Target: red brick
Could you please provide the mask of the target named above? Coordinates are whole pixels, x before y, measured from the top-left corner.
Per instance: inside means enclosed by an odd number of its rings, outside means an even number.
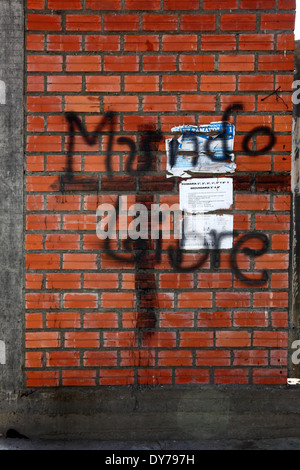
[[[277,37],[277,50],[289,50],[293,51],[295,47],[295,38],[294,34],[279,34]]]
[[[48,234],[46,237],[45,244],[45,248],[48,250],[75,250],[79,249],[79,242],[80,238],[78,234]]]
[[[60,307],[59,297],[58,294],[51,294],[45,293],[39,292],[41,293],[27,293],[26,296],[26,308],[29,309],[56,309]]]
[[[215,110],[216,101],[216,97],[213,95],[202,95],[196,94],[198,95],[181,95],[181,108],[179,108],[183,111],[211,111]]]
[[[68,294],[64,294],[64,304],[65,308],[97,308],[98,295],[96,294],[78,293],[66,293]]]
[[[254,55],[247,54],[249,55],[237,54],[239,55],[219,55],[219,71],[254,71]]]
[[[160,282],[159,284],[162,289],[166,289],[170,288],[175,289],[181,289],[192,288],[193,286],[193,277],[192,273],[166,273],[160,275]]]
[[[126,15],[117,13],[119,14],[104,14],[104,31],[131,31],[138,30],[139,26],[139,15],[130,14]]]
[[[26,219],[26,229],[29,230],[60,230],[61,222],[61,216],[56,214],[27,214]]]
[[[76,328],[80,328],[81,326],[81,322],[80,313],[78,312],[48,312],[46,316],[46,319],[47,327],[50,328],[58,329],[67,328],[71,329]]]
[[[105,75],[97,76],[92,75],[90,76],[86,76],[86,91],[89,92],[119,92],[121,89],[121,78],[118,76],[103,76]]]
[[[116,273],[85,273],[84,276],[84,283],[83,287],[85,288],[94,289],[114,289],[118,288],[118,274]]]
[[[288,289],[289,287],[289,279],[288,272],[281,272],[279,273],[272,273],[271,276],[271,288],[274,289]],[[286,325],[282,325],[280,326],[284,326]]]
[[[133,308],[135,298],[134,293],[128,293],[130,292],[125,293],[121,292],[116,293],[114,292],[103,292],[102,295],[102,302],[101,304],[103,308]]]
[[[274,9],[275,7],[275,0],[242,0],[241,3],[240,8],[245,9],[265,9],[263,10],[270,9]]]
[[[26,335],[26,347],[29,348],[43,348],[60,347],[60,334],[57,332],[27,332]]]
[[[236,308],[241,307],[249,307],[250,305],[250,294],[247,292],[226,292],[222,291],[224,292],[217,292],[216,295],[216,306],[219,307],[232,307]]]
[[[214,341],[213,336],[214,336],[212,331],[184,331],[180,333],[180,347],[199,348],[208,347],[212,347]]]
[[[30,195],[26,197],[27,203],[27,208],[30,212],[30,210],[36,211],[34,210],[44,210],[44,196],[42,195]]]
[[[194,326],[194,316],[193,312],[161,312],[160,315],[160,327],[163,328],[183,328],[190,327],[190,328]]]
[[[43,327],[43,314],[39,312],[30,312],[25,314],[25,323],[26,329],[42,329]]]
[[[52,351],[46,353],[46,363],[47,367],[73,367],[80,366],[80,356],[79,352],[75,351]]]
[[[86,35],[85,40],[85,50],[88,51],[119,51],[120,49],[120,36],[118,35]]]
[[[27,370],[25,379],[27,388],[28,387],[51,387],[58,386],[59,384],[59,372],[57,371],[28,371]]]
[[[259,230],[266,230],[270,231],[275,230],[283,231],[285,230],[289,230],[290,226],[290,217],[289,215],[279,214],[270,214],[262,215],[258,214],[255,218],[256,222],[256,229]]]
[[[59,255],[57,254],[38,254],[33,253],[29,254],[26,254],[26,269],[35,269],[33,270],[40,269],[44,269],[42,270],[51,269],[59,269],[60,267]]]
[[[272,71],[276,70],[277,71],[281,70],[292,71],[294,66],[294,54],[273,54],[271,55],[260,55],[258,58],[258,71]]]
[[[287,328],[288,326],[288,312],[281,312],[273,311],[271,314],[271,316],[272,326],[276,328]],[[288,351],[278,351],[278,354],[284,355],[286,360],[287,352]]]
[[[176,384],[188,384],[186,383],[195,384],[209,384],[209,373],[208,369],[182,368],[184,369],[177,369],[175,373],[176,375],[175,380]]]
[[[256,30],[256,14],[221,14],[221,30],[226,31],[239,31]]]
[[[253,306],[256,307],[266,307],[279,308],[288,307],[288,292],[257,292],[253,294]]]
[[[100,15],[87,15],[82,13],[80,14],[70,14],[66,15],[66,31],[101,31],[101,25],[100,21],[101,19]]]
[[[93,55],[76,55],[72,56],[66,56],[66,72],[99,72],[101,69],[101,57]]]
[[[294,79],[293,74],[285,74],[283,75],[276,75],[275,78],[275,84],[276,88],[280,86],[281,90],[282,91],[286,91],[291,92],[291,91],[293,87],[293,81]]]
[[[135,55],[128,56],[120,56],[122,55],[116,56],[117,55],[113,56],[105,56],[104,59],[104,71],[108,71],[119,72],[126,71],[137,72],[139,69],[139,57]]]
[[[199,312],[197,316],[197,326],[200,328],[207,328],[226,327],[230,327],[232,323],[231,318],[231,313],[229,312]]]
[[[275,211],[290,211],[291,207],[291,197],[288,193],[288,195],[274,195],[273,198],[273,206]]]
[[[173,34],[171,35],[163,35],[162,42],[162,51],[164,52],[175,51],[173,52],[182,51],[197,51],[197,39],[198,41],[197,35]]]
[[[118,326],[118,313],[110,312],[89,312],[84,315],[84,328],[91,329],[100,329],[104,328],[106,329],[117,328]]]
[[[237,9],[237,0],[203,0],[203,6],[202,4],[203,9],[218,10],[220,9],[225,10]]]
[[[132,385],[134,382],[134,373],[132,369],[102,369],[100,370],[99,381],[100,385]]]
[[[253,384],[286,384],[287,378],[287,373],[285,370],[281,369],[253,369]]]
[[[102,366],[103,363],[107,366],[111,367],[115,367],[117,364],[117,352],[115,351],[96,351],[90,350],[92,351],[85,351],[84,353],[84,357],[83,362],[84,366],[91,367]]]
[[[202,272],[204,273],[198,273],[198,283],[197,285],[198,289],[206,289],[217,288],[221,289],[224,288],[228,288],[232,286],[232,277],[231,273],[222,273],[218,272],[214,273],[206,273]]]
[[[51,195],[47,196],[47,209],[51,211],[62,211],[79,210],[80,208],[80,196],[78,195],[63,195],[65,196],[57,195]]]
[[[52,92],[80,92],[82,89],[82,78],[79,76],[53,76],[53,75],[47,77],[47,91]]]
[[[238,192],[235,196],[235,206],[236,210],[252,211],[267,210],[270,208],[270,196],[266,195],[250,194],[238,194]]]
[[[36,30],[43,31],[59,31],[62,29],[61,24],[61,16],[59,15],[35,14],[27,14],[27,27],[28,31],[32,31]]]
[[[52,51],[80,51],[81,49],[82,40],[82,36],[78,35],[60,35],[50,34],[52,35],[47,35],[47,39],[46,43],[47,47],[47,50]]]
[[[65,344],[64,344],[66,348],[99,348],[99,333],[97,332],[66,332],[65,335]]]
[[[295,14],[291,13],[277,13],[279,14],[273,13],[269,13],[265,14],[261,14],[261,29],[264,30],[294,30],[295,20]]]
[[[176,69],[176,56],[174,55],[154,55],[152,56],[144,56],[143,59],[143,70],[146,71],[154,72],[159,71],[175,71]]]
[[[234,102],[237,103],[241,103],[243,106],[243,110],[246,111],[254,111],[255,109],[255,99],[254,95],[247,95],[241,94],[229,95],[225,94],[227,95],[222,95],[220,99],[221,101],[221,110],[223,111]]]
[[[58,72],[62,71],[62,67],[63,57],[56,55],[27,55],[27,72]]]
[[[155,10],[160,9],[160,0],[125,0],[125,9],[130,10]]]
[[[175,351],[171,350],[173,351],[159,351],[158,354],[158,364],[156,364],[160,367],[185,366],[191,366],[193,362],[192,353],[191,351],[185,350],[179,351]]]
[[[181,19],[180,26],[182,31],[215,31],[215,14],[203,14],[199,15],[195,14],[182,14]]]
[[[216,331],[216,346],[219,347],[249,347],[251,344],[251,336],[249,332],[247,331],[240,330],[236,331],[232,330],[232,331],[228,330],[226,331]]]
[[[92,254],[72,253],[67,253],[63,255],[63,269],[69,269],[90,270],[95,269],[97,268],[96,261],[96,254]]]
[[[43,51],[44,49],[44,45],[45,35],[43,34],[28,34],[26,38],[26,49],[28,50]]]
[[[281,9],[295,9],[296,7],[296,0],[279,0],[279,3],[278,8]]]
[[[200,79],[200,92],[210,92],[235,91],[236,87],[236,75],[223,75],[217,74],[219,75],[202,75]]]
[[[45,122],[44,117],[40,116],[28,116],[27,123],[27,128],[28,132],[43,132],[45,127]],[[33,171],[35,170],[30,170],[27,166],[28,171]]]
[[[137,76],[133,75],[129,75],[125,76],[124,89],[125,92],[155,92],[159,91],[159,77],[152,75],[141,75]]]
[[[240,34],[239,39],[239,49],[245,51],[250,51],[267,50],[274,51],[274,43],[275,43],[273,34]]]
[[[145,347],[154,348],[174,348],[176,344],[176,333],[174,332],[169,332],[155,331],[157,332],[153,332],[153,334],[149,335],[146,333],[143,334],[142,339],[142,346]]]
[[[230,51],[236,50],[236,39],[234,35],[232,34],[214,35],[210,35],[202,34],[201,37],[201,50],[205,50],[218,51],[220,50],[220,44],[222,44],[222,50],[225,51],[227,50]]]
[[[25,249],[28,250],[42,250],[43,248],[43,235],[39,234],[27,234],[25,237]]]
[[[274,234],[272,237],[272,249],[275,250],[288,250],[289,248],[289,235],[287,234]]]
[[[158,51],[159,47],[159,39],[158,35],[145,34],[147,35],[124,35],[124,51],[147,51],[151,52],[154,51]]]
[[[26,289],[41,289],[43,286],[43,274],[29,273],[27,273],[26,276]]]
[[[123,96],[117,95],[119,96],[110,96],[104,97],[104,106],[105,112],[109,111],[120,112],[134,112],[138,110],[138,97],[136,96]]]
[[[199,350],[201,351],[196,351],[196,365],[201,367],[216,366],[230,366],[231,364],[231,353],[228,349],[228,351],[224,350],[205,350],[203,351]]]
[[[47,273],[46,288],[49,289],[80,289],[81,285],[81,281],[80,274],[72,273],[49,273],[48,275]]]
[[[120,10],[121,8],[121,0],[104,0],[106,1],[100,0],[86,0],[86,7],[87,9],[98,10]]]
[[[45,84],[44,77],[41,75],[29,75],[31,76],[27,77],[27,91],[30,92],[45,91]]]
[[[25,357],[25,367],[28,368],[38,368],[42,367],[42,361],[43,353],[41,352],[26,352]]]
[[[167,91],[171,92],[176,91],[196,91],[197,89],[197,76],[195,75],[184,75],[186,76],[178,75],[165,75],[167,76],[163,76],[163,91]]]
[[[181,55],[179,58],[179,67],[181,71],[214,71],[215,67],[214,55]],[[186,76],[182,77],[185,82]]]
[[[27,8],[30,9],[44,9],[45,4],[45,0],[27,0]]]
[[[65,112],[75,112],[79,113],[84,112],[100,112],[100,104],[99,97],[90,95],[86,96],[81,95],[75,96],[65,96]]]
[[[71,0],[49,0],[48,3],[48,8],[51,9],[58,10],[62,9],[67,9],[78,10],[82,9],[82,4],[81,0],[72,0],[72,2],[69,1]]]
[[[61,97],[57,96],[50,96],[52,97],[44,96],[28,96],[27,99],[27,110],[30,112],[35,112],[35,113],[39,112],[43,113],[44,112],[60,112],[62,109],[62,101]]]
[[[247,384],[248,382],[248,370],[246,369],[234,369],[230,368],[232,369],[216,369],[214,373],[215,377],[215,384]]]
[[[142,19],[143,23],[143,31],[173,31],[177,30],[177,25],[178,19],[177,15],[157,14],[156,15],[152,14],[144,14]]]
[[[274,86],[274,77],[271,75],[240,75],[238,78],[238,89],[241,91],[260,91],[262,90],[269,91],[273,90]]]
[[[233,326],[240,327],[267,327],[268,325],[268,317],[265,312],[254,311],[248,312],[242,312],[238,311],[234,313],[234,317]]]
[[[197,10],[199,7],[199,1],[197,0],[164,0],[164,9],[167,10]]]
[[[255,331],[253,338],[253,347],[279,348],[286,348],[288,339],[288,333],[284,331]]]
[[[171,95],[165,96],[158,95],[156,96],[152,96],[148,95],[150,96],[144,96],[143,101],[143,108],[145,112],[163,112],[176,111],[177,109],[177,100],[175,96],[169,96]]]
[[[136,335],[134,331],[127,331],[129,332],[123,331],[116,331],[114,332],[104,332],[103,335],[103,346],[106,347],[112,348],[125,347],[125,348],[130,347],[136,347],[137,345],[137,339]]]
[[[234,358],[233,365],[238,366],[264,366],[268,365],[268,351],[264,350],[237,350],[235,351],[234,352]]]

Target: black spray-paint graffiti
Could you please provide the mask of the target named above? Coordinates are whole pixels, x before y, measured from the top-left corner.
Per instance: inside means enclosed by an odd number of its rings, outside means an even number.
[[[154,328],[156,321],[156,290],[154,272],[155,263],[160,262],[162,250],[162,242],[161,229],[159,229],[159,237],[156,241],[140,239],[136,240],[125,239],[124,244],[125,254],[119,254],[111,248],[109,236],[105,241],[104,249],[110,257],[121,262],[135,265],[135,282],[137,293],[137,309],[139,313],[136,326],[142,328],[146,327]],[[69,125],[69,142],[67,154],[67,172],[60,177],[60,189],[63,193],[68,190],[98,191],[98,178],[83,178],[74,174],[73,165],[74,142],[77,128],[80,134],[88,145],[92,146],[103,133],[105,127],[108,127],[108,140],[106,152],[106,173],[113,178],[113,174],[111,166],[111,157],[115,134],[116,114],[112,112],[106,112],[93,132],[87,131],[79,116],[75,113],[70,112],[65,115]],[[139,192],[139,176],[153,169],[153,162],[156,158],[153,154],[162,138],[162,133],[151,129],[140,133],[139,154],[136,171],[132,168],[137,152],[137,146],[134,140],[127,137],[118,137],[117,143],[128,147],[129,154],[125,170],[130,175],[136,177],[136,186],[138,202],[145,202],[146,195]],[[230,255],[232,271],[239,280],[251,286],[262,286],[268,281],[268,271],[262,271],[260,279],[254,279],[246,276],[238,267],[237,258],[238,253],[242,253],[250,257],[258,257],[267,252],[269,244],[268,236],[259,232],[252,232],[241,236],[234,245]],[[214,269],[219,268],[220,258],[220,242],[222,238],[227,236],[236,237],[239,233],[233,232],[218,233],[213,230],[210,234],[214,240],[216,247],[212,250],[203,250],[198,261],[188,267],[184,261],[184,251],[179,248],[175,249],[170,246],[168,252],[170,263],[174,270],[178,272],[189,272],[199,270],[207,260],[211,251],[213,257],[212,264]],[[264,126],[259,126],[250,131],[243,139],[242,146],[245,153],[253,157],[267,153],[275,145],[276,138],[271,128]],[[249,146],[251,140],[258,135],[265,135],[269,137],[269,143],[259,150],[252,150]],[[224,124],[228,121],[231,114],[243,110],[243,104],[235,103],[225,110],[222,120]],[[247,247],[241,248],[243,244],[250,240],[258,240],[263,243],[261,249],[254,249]],[[175,140],[171,140],[170,145],[171,162],[176,162],[176,149]],[[224,159],[225,161],[227,156],[226,139],[222,140]],[[210,142],[208,138],[206,152],[210,155]],[[194,166],[197,162],[197,154],[192,162]],[[115,207],[118,214],[118,201]],[[195,141],[195,151],[197,149]]]

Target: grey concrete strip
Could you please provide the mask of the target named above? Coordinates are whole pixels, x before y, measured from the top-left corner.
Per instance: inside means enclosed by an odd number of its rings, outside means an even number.
[[[0,450],[67,450],[88,450],[121,451],[146,451],[155,453],[161,451],[180,451],[219,450],[300,450],[300,438],[294,438],[266,439],[252,440],[210,440],[188,441],[184,440],[158,441],[149,442],[129,441],[115,441],[73,440],[60,441],[54,440],[40,440],[18,439],[12,439],[2,438],[0,441]]]

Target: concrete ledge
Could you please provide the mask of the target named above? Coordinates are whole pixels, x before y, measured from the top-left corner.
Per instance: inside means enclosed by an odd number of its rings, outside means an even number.
[[[170,388],[148,389],[122,388],[107,388],[99,390],[82,389],[54,390],[33,390],[12,394],[2,393],[0,408],[0,432],[3,436],[10,427],[32,439],[74,439],[129,440],[142,441],[158,439],[164,440],[235,439],[268,439],[292,437],[300,438],[300,388],[280,387],[208,387],[174,389]]]

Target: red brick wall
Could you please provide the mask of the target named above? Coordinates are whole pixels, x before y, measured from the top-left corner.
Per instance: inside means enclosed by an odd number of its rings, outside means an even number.
[[[294,0],[27,0],[26,37],[27,99],[26,200],[26,279],[25,354],[26,383],[28,387],[87,386],[142,384],[154,385],[201,384],[286,384],[288,343],[291,113],[292,108]],[[253,231],[264,233],[270,239],[268,252],[255,258],[238,253],[238,266],[246,276],[260,278],[262,269],[268,271],[268,280],[261,286],[250,286],[239,279],[232,268],[229,251],[220,252],[220,267],[213,267],[213,252],[201,268],[180,272],[172,267],[167,249],[171,242],[163,240],[160,260],[156,260],[152,242],[147,243],[148,255],[139,265],[113,260],[96,234],[96,209],[101,202],[115,202],[118,195],[127,195],[138,202],[177,202],[179,180],[165,177],[166,161],[164,139],[170,136],[171,127],[182,124],[203,124],[221,119],[226,107],[236,102],[242,103],[244,108],[232,118],[237,132],[235,143],[237,170],[232,176],[234,185],[234,202],[231,209],[238,238]],[[105,154],[109,136],[107,126],[93,145],[88,145],[76,126],[72,166],[77,183],[60,185],[68,167],[69,130],[65,112],[76,112],[89,133],[94,131],[106,111],[116,112],[115,132],[111,157],[112,175],[107,174]],[[130,176],[126,170],[128,147],[117,141],[119,137],[127,137],[137,142],[146,130],[161,132],[162,138],[154,151],[151,171]],[[265,154],[254,157],[243,151],[243,139],[254,127],[269,126],[277,138],[273,148]],[[184,256],[186,266],[191,266],[200,254]],[[262,148],[269,141],[267,136],[259,139]],[[142,168],[143,159],[140,155],[136,168]],[[266,97],[279,87],[279,93]],[[112,249],[121,251],[114,242]]]

